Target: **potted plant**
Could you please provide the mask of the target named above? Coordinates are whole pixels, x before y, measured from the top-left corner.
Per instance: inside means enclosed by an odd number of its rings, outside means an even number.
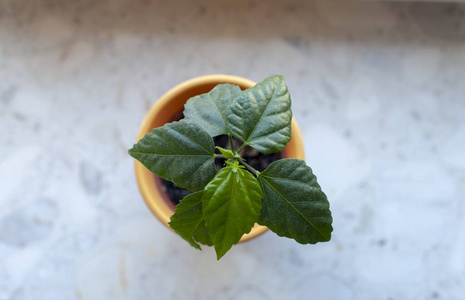
[[[244,239],[251,230],[257,235],[265,231],[265,226],[280,236],[291,238],[302,244],[311,244],[330,240],[332,229],[332,219],[328,201],[311,170],[302,159],[303,155],[301,138],[295,138],[298,130],[292,116],[290,95],[282,76],[273,76],[257,84],[237,77],[220,75],[216,77],[207,76],[185,82],[164,95],[150,111],[139,132],[139,140],[128,153],[137,160],[136,173],[140,189],[145,200],[155,215],[194,247],[200,249],[200,244],[214,246],[219,260],[234,244]],[[172,207],[164,201],[151,172],[193,192],[180,201],[173,214]],[[262,172],[251,166],[241,154],[246,147],[251,147],[260,152],[266,154],[284,151],[292,158],[283,158],[272,163]],[[229,139],[229,149],[215,146],[213,137],[225,134]],[[185,117],[179,121],[170,122],[183,105]],[[215,159],[224,159],[224,165],[218,172],[215,167]],[[236,148],[233,138],[240,141],[241,145]],[[161,107],[168,110],[160,114]],[[289,146],[291,139],[297,144]]]

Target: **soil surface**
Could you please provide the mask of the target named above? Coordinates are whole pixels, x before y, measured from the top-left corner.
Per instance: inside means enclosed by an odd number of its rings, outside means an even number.
[[[263,171],[273,162],[282,158],[283,156],[283,152],[274,153],[270,154],[263,154],[259,152],[251,147],[247,146],[240,154],[245,160],[251,166],[259,171]],[[189,190],[177,187],[174,183],[161,178],[162,186],[168,196],[175,206],[178,204],[180,200],[191,193]],[[231,149],[230,144],[228,136],[224,135],[221,135],[214,138],[215,145],[227,149]],[[220,158],[216,158],[215,163],[217,171],[218,171],[225,166],[225,160]],[[233,137],[234,148],[238,149],[242,143],[242,142],[234,138]],[[217,150],[216,150],[218,154],[222,154]]]

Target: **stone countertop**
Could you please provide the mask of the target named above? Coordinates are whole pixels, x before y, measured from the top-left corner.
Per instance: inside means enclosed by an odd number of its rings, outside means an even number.
[[[107,299],[464,299],[465,287],[465,5],[424,4],[323,1],[141,1],[123,0],[47,1],[0,1],[0,300]],[[302,245],[270,233],[235,247],[218,263],[212,248],[199,252],[161,225],[146,207],[135,183],[132,159],[127,155],[146,111],[165,91],[188,78],[215,73],[239,75],[257,81],[274,74],[284,75],[292,96],[294,113],[303,133],[307,160],[328,195],[334,220],[333,241],[312,246]]]

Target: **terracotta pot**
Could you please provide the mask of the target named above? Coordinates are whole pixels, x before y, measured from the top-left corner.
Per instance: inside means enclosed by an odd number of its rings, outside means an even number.
[[[176,86],[163,95],[151,108],[142,123],[137,137],[137,141],[154,128],[162,126],[166,123],[170,122],[174,119],[176,114],[183,110],[184,105],[188,99],[196,95],[207,93],[218,84],[223,83],[229,83],[238,85],[243,90],[254,86],[256,83],[250,80],[236,76],[224,75],[208,75],[191,79]],[[167,197],[166,193],[161,190],[161,181],[156,179],[156,176],[135,159],[135,172],[138,185],[141,193],[147,205],[156,217],[166,226],[171,229],[168,224],[171,216],[174,212],[174,204]],[[288,158],[295,158],[304,159],[304,152],[301,134],[296,122],[292,118],[292,133],[291,140],[284,151],[284,156]],[[240,241],[241,242],[251,239],[265,232],[268,228],[255,224],[250,233],[243,236]]]

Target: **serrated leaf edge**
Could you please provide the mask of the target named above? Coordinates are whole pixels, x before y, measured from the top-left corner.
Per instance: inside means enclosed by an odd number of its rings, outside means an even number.
[[[260,174],[258,177],[263,179],[263,181],[267,183],[267,185],[271,187],[285,202],[286,203],[293,209],[309,224],[324,238],[330,241],[331,235],[330,233],[329,236],[328,236],[324,234],[317,228],[294,206],[293,206],[291,202],[289,201],[271,185],[264,177],[271,178],[277,178]],[[261,184],[262,191],[264,191],[264,187],[262,185],[259,180],[260,186]],[[266,197],[264,192],[263,195],[263,199],[267,198]],[[286,179],[289,181],[294,181],[296,180]],[[284,236],[285,235],[281,235],[277,234],[280,236]]]

